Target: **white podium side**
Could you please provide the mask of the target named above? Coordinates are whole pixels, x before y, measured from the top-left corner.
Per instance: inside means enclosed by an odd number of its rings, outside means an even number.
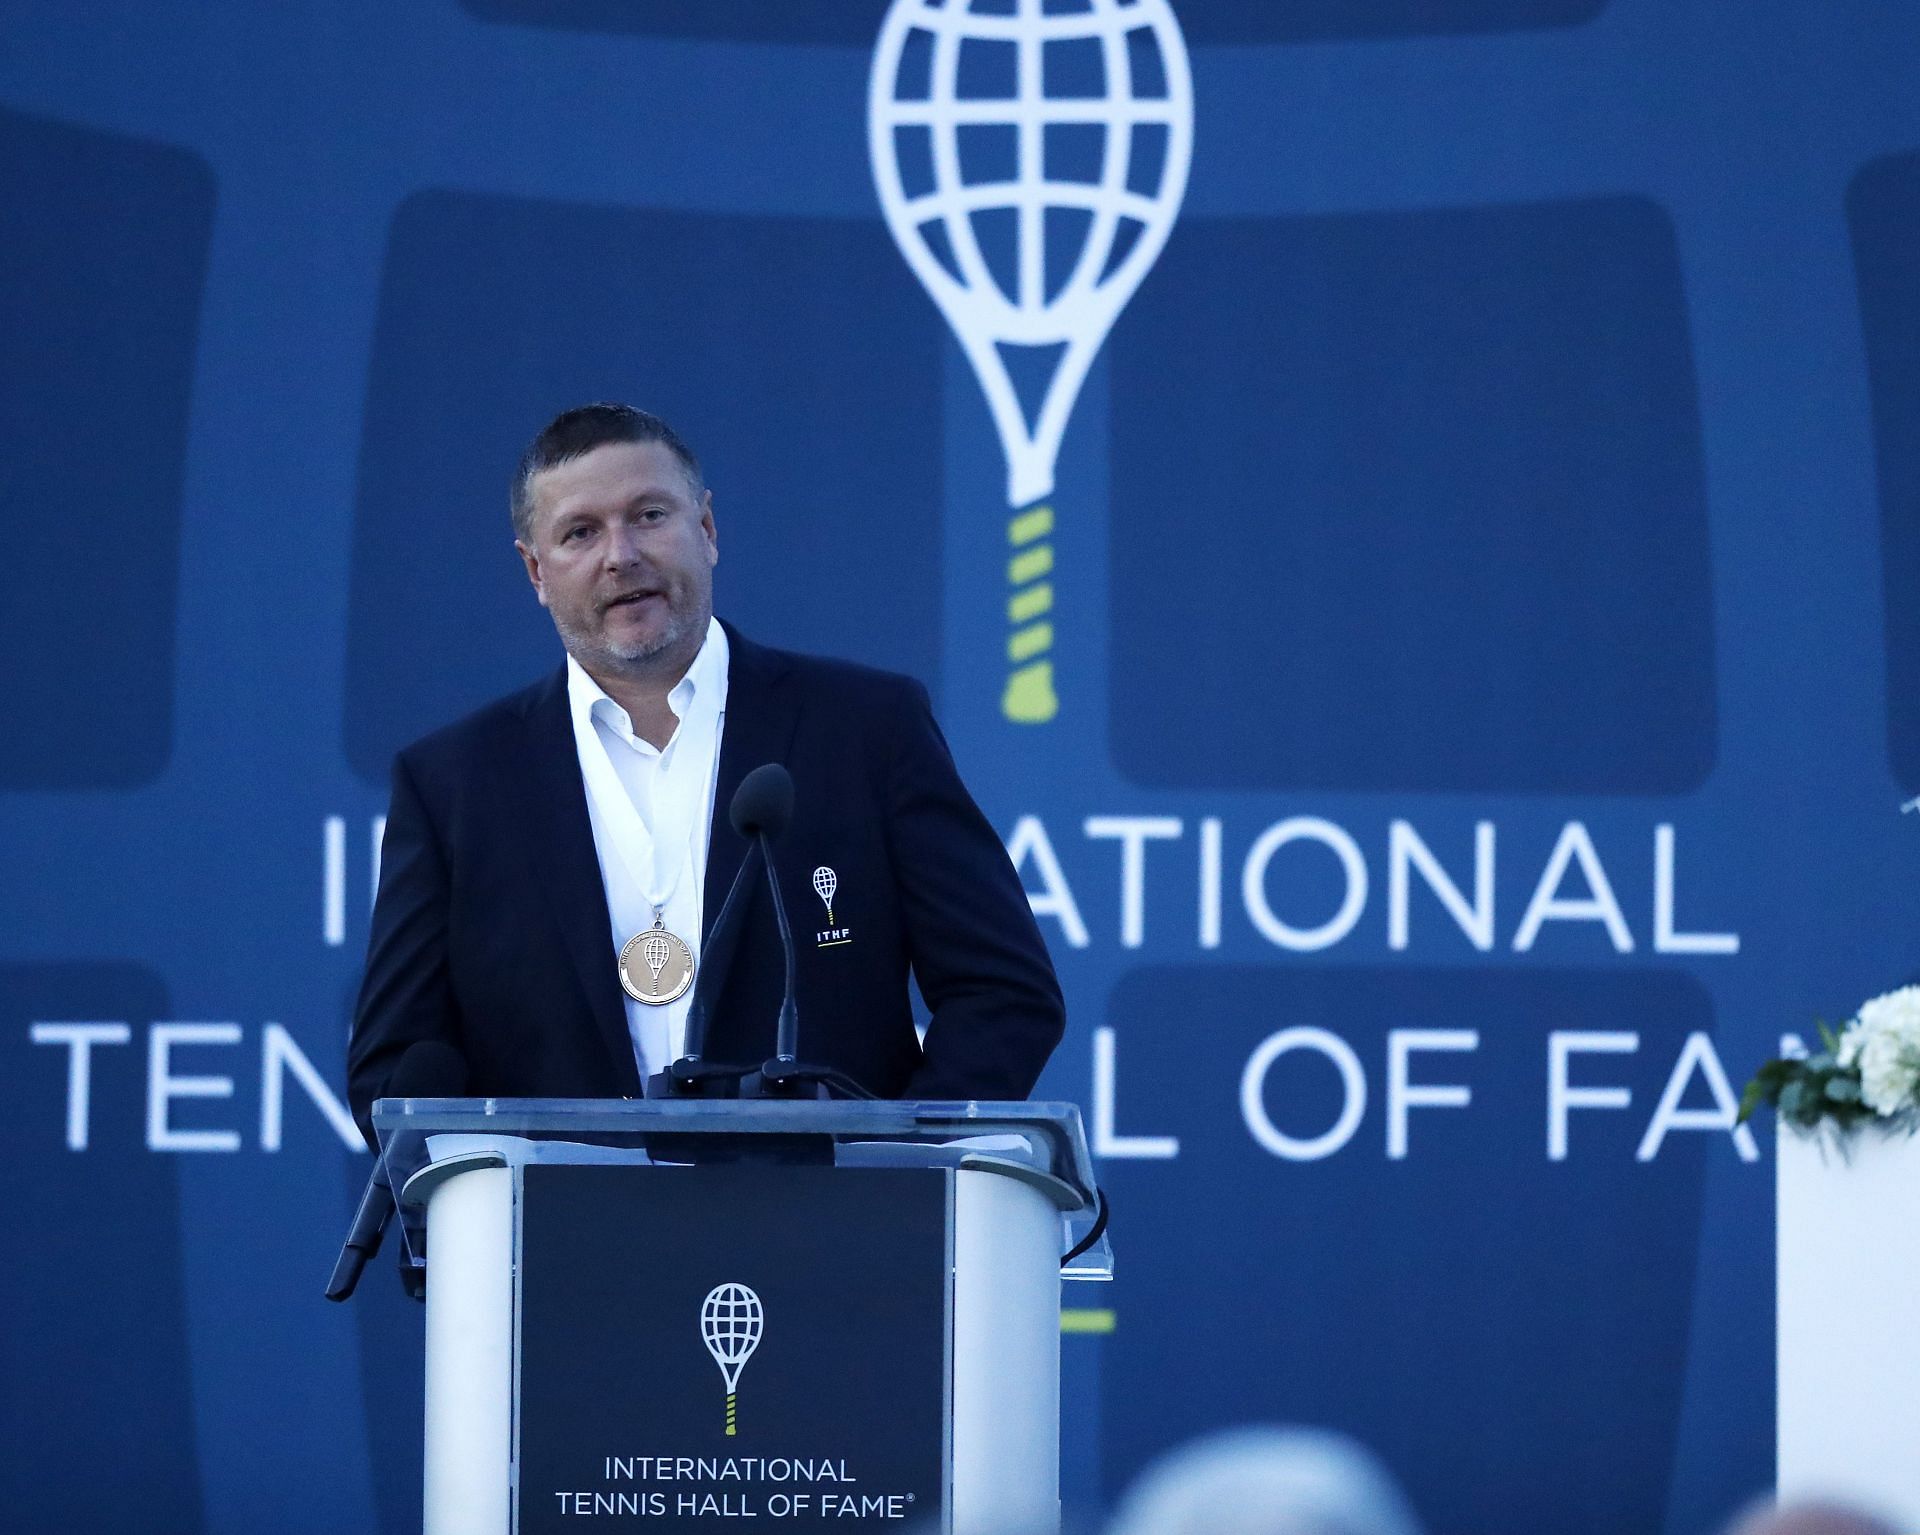
[[[955,1535],[1018,1535],[1059,1529],[1060,1353],[1060,1219],[1055,1205],[1034,1187],[997,1172],[961,1168],[955,1175],[952,1468],[952,1529]]]
[[[426,1292],[424,1500],[426,1532],[508,1531],[511,1501],[506,1470],[512,1455],[512,1358],[513,1183],[511,1171],[498,1159],[474,1157],[471,1166],[436,1183],[429,1196],[428,1219],[434,1266]],[[495,1474],[475,1474],[475,1467],[497,1468]]]
[[[1783,1129],[1777,1137],[1777,1483],[1781,1496],[1837,1495],[1870,1507],[1903,1528],[1920,1528],[1920,1284],[1920,1137],[1859,1136],[1844,1157],[1835,1145]]]

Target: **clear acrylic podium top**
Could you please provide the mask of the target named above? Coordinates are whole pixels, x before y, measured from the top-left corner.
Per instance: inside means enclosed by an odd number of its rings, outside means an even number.
[[[759,1145],[771,1152],[801,1148],[805,1159],[852,1167],[953,1167],[1006,1173],[1043,1189],[1062,1212],[1063,1253],[1081,1245],[1094,1229],[1101,1204],[1078,1107],[1068,1103],[973,1101],[388,1098],[375,1101],[372,1118],[414,1263],[423,1263],[423,1209],[404,1189],[428,1165],[480,1154],[500,1163],[610,1161],[669,1165],[752,1156]],[[1104,1232],[1062,1267],[1062,1278],[1111,1279],[1112,1253]]]

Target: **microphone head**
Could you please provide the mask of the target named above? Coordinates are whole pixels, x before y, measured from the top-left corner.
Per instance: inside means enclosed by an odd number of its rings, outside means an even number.
[[[462,1053],[445,1041],[430,1040],[416,1042],[405,1051],[389,1076],[381,1096],[395,1098],[433,1098],[460,1097],[465,1093],[468,1077],[468,1065]]]
[[[767,763],[751,771],[743,779],[732,800],[729,813],[730,822],[736,831],[749,839],[762,834],[776,840],[785,830],[791,819],[794,803],[794,788],[791,776],[783,764]]]

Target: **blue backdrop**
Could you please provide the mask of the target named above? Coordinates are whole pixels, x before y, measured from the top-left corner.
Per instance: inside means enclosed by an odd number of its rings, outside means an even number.
[[[521,444],[557,408],[606,395],[662,411],[707,459],[721,536],[718,605],[754,637],[912,671],[931,686],[963,769],[1016,854],[1068,990],[1073,1024],[1041,1090],[1088,1105],[1114,1202],[1121,1279],[1096,1297],[1112,1328],[1067,1337],[1067,1498],[1092,1511],[1156,1451],[1204,1427],[1256,1417],[1330,1422],[1381,1448],[1441,1535],[1700,1531],[1772,1476],[1771,1145],[1729,1133],[1726,1095],[1781,1036],[1912,976],[1920,729],[1920,12],[1895,0],[1175,0],[1194,72],[1192,182],[1170,241],[1096,360],[1060,449],[1051,545],[1056,719],[1006,720],[1008,520],[1002,448],[968,362],[886,232],[867,160],[867,76],[882,0],[503,0],[167,5],[6,0],[0,64],[0,489],[8,514],[0,784],[0,1107],[9,1136],[0,1502],[18,1529],[407,1530],[417,1518],[419,1317],[385,1275],[349,1309],[318,1296],[368,1161],[346,1145],[336,1104],[390,754],[401,743],[556,664],[558,648],[509,548],[505,479]]]

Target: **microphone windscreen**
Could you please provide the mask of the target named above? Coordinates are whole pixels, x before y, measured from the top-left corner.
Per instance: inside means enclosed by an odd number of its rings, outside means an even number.
[[[767,763],[753,770],[745,776],[732,800],[729,813],[732,826],[742,835],[750,838],[763,833],[770,838],[777,838],[783,833],[791,818],[794,802],[794,786],[789,772],[779,763]]]
[[[468,1066],[462,1053],[446,1041],[418,1041],[405,1051],[391,1073],[381,1096],[395,1098],[437,1098],[460,1097],[465,1093],[468,1077]]]

